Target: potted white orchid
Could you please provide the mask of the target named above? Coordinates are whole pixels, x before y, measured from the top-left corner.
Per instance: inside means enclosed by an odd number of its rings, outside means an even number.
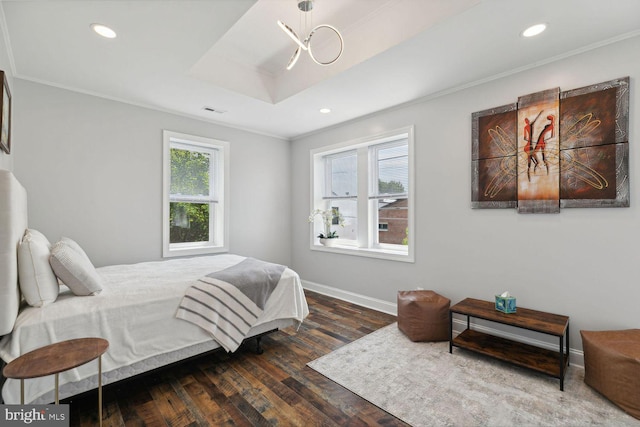
[[[317,236],[320,240],[320,243],[326,246],[332,246],[336,239],[339,237],[336,231],[331,231],[331,226],[336,219],[340,226],[344,227],[344,218],[337,208],[334,208],[325,210],[318,209],[314,210],[309,217],[309,222],[315,222],[315,217],[319,215],[322,219],[324,231]]]

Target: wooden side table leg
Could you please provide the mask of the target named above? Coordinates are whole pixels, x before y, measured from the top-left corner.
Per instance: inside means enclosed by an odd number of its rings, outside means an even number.
[[[102,427],[102,409],[103,404],[102,399],[102,372],[101,354],[98,359],[99,370],[98,377],[98,397],[99,403],[98,401],[99,407],[99,426]]]
[[[55,404],[58,405],[59,403],[59,374],[57,373],[55,373]]]
[[[20,379],[20,381],[21,405],[24,405],[24,379]]]

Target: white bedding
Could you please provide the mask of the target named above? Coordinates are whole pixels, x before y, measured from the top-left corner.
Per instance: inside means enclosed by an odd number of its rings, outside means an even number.
[[[180,351],[212,340],[211,336],[194,324],[175,318],[175,313],[186,288],[200,277],[236,264],[246,258],[238,255],[217,255],[211,256],[99,268],[98,272],[104,281],[103,291],[96,296],[79,297],[67,292],[62,293],[55,303],[40,308],[24,307],[19,315],[12,333],[0,340],[0,357],[8,362],[29,351],[48,344],[73,338],[96,336],[108,339],[110,345],[102,360],[103,372],[107,373],[158,356]],[[260,326],[278,319],[291,319],[299,323],[308,315],[308,309],[298,274],[286,268],[255,326],[260,331]],[[25,402],[30,403],[54,389],[53,378],[25,379]],[[97,361],[60,374],[60,386],[96,375]],[[7,379],[2,392],[6,404],[19,403],[19,380]]]

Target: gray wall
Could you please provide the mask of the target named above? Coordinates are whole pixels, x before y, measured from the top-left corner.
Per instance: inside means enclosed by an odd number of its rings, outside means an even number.
[[[516,296],[518,305],[571,316],[572,347],[580,348],[579,329],[640,328],[640,287],[637,283],[640,276],[640,197],[635,190],[640,176],[638,117],[640,58],[640,37],[624,41],[451,94],[371,115],[356,121],[295,140],[292,145],[292,200],[293,234],[292,263],[303,279],[340,290],[394,303],[397,291],[419,287],[438,291],[455,302],[467,297],[491,300],[495,294],[507,290]],[[564,91],[625,76],[631,76],[630,146],[631,208],[565,209],[554,215],[522,215],[513,210],[471,210],[470,205],[471,113],[515,102],[519,96],[559,86]],[[307,217],[309,213],[310,188],[309,153],[311,149],[413,124],[415,128],[416,146],[416,262],[412,264],[333,254],[309,250]]]
[[[53,242],[63,235],[78,240],[97,266],[160,259],[162,250],[162,129],[229,141],[231,158],[230,171],[230,251],[281,263],[290,263],[290,142],[282,140],[56,88],[15,78],[14,119],[16,141],[14,159],[14,173],[28,191],[30,226],[43,232]]]

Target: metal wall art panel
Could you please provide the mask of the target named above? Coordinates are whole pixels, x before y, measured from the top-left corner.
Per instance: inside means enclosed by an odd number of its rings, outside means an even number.
[[[516,128],[517,110],[517,104],[515,103],[475,113],[472,117],[472,208],[512,208],[517,206],[517,174],[516,170],[517,162],[516,154],[517,134]]]
[[[629,141],[628,137],[629,81],[628,77],[561,93],[560,145],[562,177],[560,184],[561,207],[629,207],[629,173],[628,169]]]
[[[521,213],[558,213],[561,207],[629,207],[629,139],[629,77],[618,79],[564,92],[556,88],[521,96],[516,103],[472,113],[472,208],[516,208]]]
[[[560,203],[559,178],[560,174],[558,122],[559,112],[559,88],[556,88],[520,97],[518,103],[518,213],[558,213],[560,209]]]

